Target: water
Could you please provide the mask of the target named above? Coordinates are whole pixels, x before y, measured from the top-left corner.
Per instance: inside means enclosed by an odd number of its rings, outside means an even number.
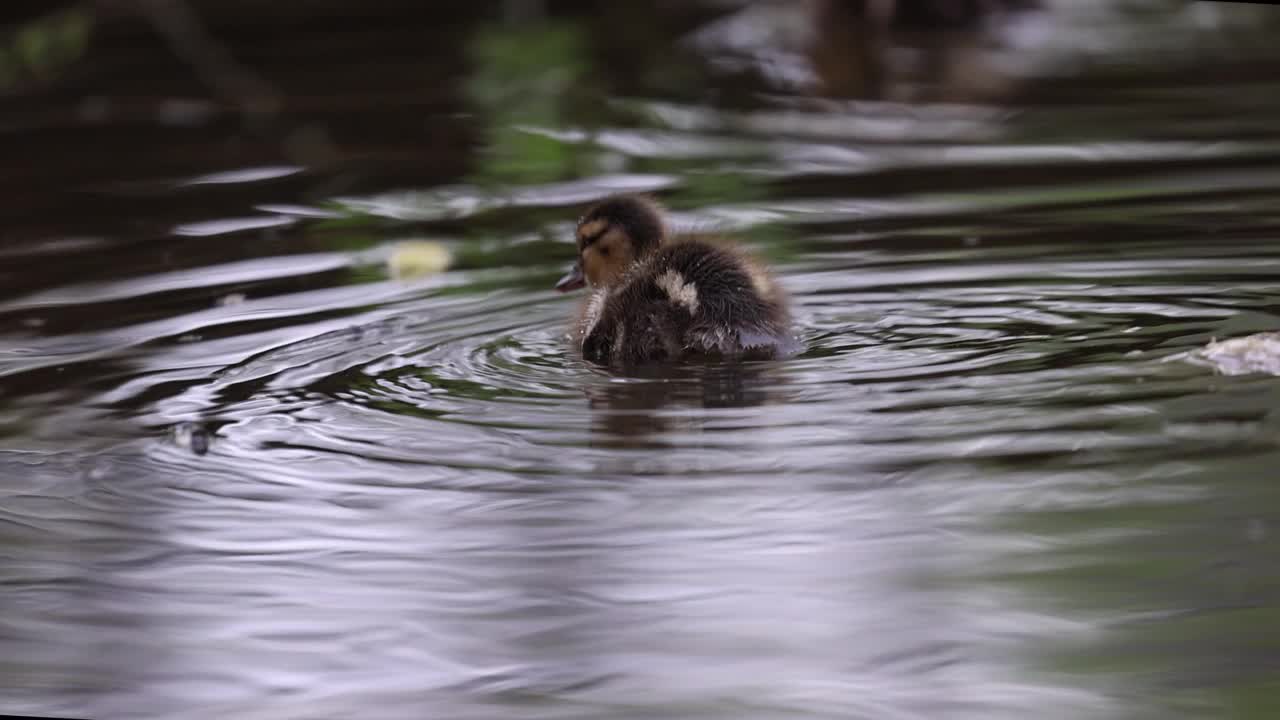
[[[1274,717],[1280,697],[1280,588],[1274,566],[1280,522],[1280,380],[1264,373],[1222,374],[1185,356],[1216,340],[1276,329],[1280,299],[1280,99],[1274,54],[1257,35],[1280,20],[1273,7],[1210,11],[1152,2],[1147,16],[1074,3],[1009,23],[996,60],[1021,69],[929,83],[890,77],[882,90],[818,93],[783,37],[755,55],[734,50],[745,15],[673,9],[629,26],[650,45],[588,64],[593,39],[626,9],[555,16],[547,26],[471,11],[416,25],[386,8],[291,29],[289,52],[259,53],[248,19],[213,24],[276,95],[277,113],[263,115],[160,62],[166,50],[124,19],[96,19],[103,69],[21,89],[2,138],[23,182],[8,181],[0,304],[1,712],[127,717],[772,718]],[[573,357],[563,337],[575,301],[549,289],[571,258],[570,222],[590,199],[620,189],[658,192],[680,227],[730,231],[771,261],[793,299],[803,351],[791,360],[608,372]],[[426,273],[405,258],[426,242],[448,247],[454,268]],[[804,27],[803,17],[775,7],[774,27]],[[521,68],[553,95],[520,92]]]

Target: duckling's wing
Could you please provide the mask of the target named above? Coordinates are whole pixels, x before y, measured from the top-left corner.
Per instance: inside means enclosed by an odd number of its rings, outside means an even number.
[[[739,253],[700,241],[688,241],[671,247],[667,252],[662,268],[654,268],[664,274],[674,272],[681,282],[664,284],[670,301],[690,308],[691,321],[687,335],[687,344],[694,351],[733,354],[752,348],[778,351],[786,342],[789,323],[785,306],[773,297],[762,295],[758,274]],[[673,292],[671,287],[677,287],[680,292]]]

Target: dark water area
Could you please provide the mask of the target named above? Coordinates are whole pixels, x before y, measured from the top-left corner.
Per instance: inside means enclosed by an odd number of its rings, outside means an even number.
[[[1157,2],[888,3],[774,2],[105,2],[12,4],[0,21],[0,580],[0,713],[116,718],[1272,718],[1280,715],[1280,361],[1264,335],[1247,346],[1209,344],[1280,327],[1280,8],[1248,4]],[[609,371],[576,358],[565,336],[576,301],[550,289],[573,257],[572,222],[593,199],[621,190],[651,192],[669,206],[675,227],[733,235],[770,263],[792,298],[802,350],[793,358]]]

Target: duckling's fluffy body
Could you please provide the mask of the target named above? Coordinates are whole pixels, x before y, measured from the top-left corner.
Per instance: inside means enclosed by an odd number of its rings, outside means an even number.
[[[576,286],[589,279],[594,287],[581,308],[574,339],[586,360],[602,364],[628,366],[701,357],[775,357],[791,345],[790,320],[785,295],[771,275],[755,260],[723,239],[704,237],[666,238],[659,209],[653,202],[633,196],[621,196],[606,200],[587,213],[579,224],[579,263],[559,287]]]

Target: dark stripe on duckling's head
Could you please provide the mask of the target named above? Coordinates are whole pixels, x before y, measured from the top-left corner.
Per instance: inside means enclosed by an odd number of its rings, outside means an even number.
[[[633,249],[635,259],[640,259],[660,245],[665,233],[661,209],[654,200],[638,195],[616,195],[605,199],[589,209],[578,222],[576,236],[580,251],[590,246],[612,229],[620,230],[627,236]]]

